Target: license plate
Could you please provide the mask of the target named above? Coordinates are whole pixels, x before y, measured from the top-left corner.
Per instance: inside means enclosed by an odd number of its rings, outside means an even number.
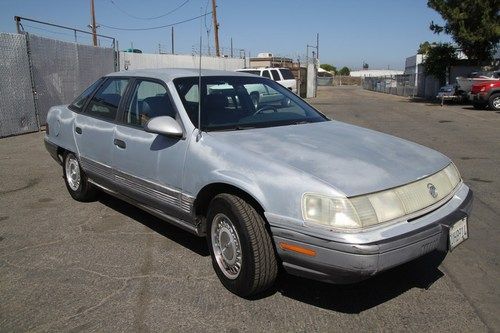
[[[457,246],[468,238],[467,219],[467,217],[465,217],[455,223],[450,227],[449,234],[449,250],[451,251]]]

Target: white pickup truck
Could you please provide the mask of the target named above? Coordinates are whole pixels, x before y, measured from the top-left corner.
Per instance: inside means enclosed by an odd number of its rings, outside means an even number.
[[[255,69],[241,69],[235,70],[239,72],[243,72],[260,76],[268,78],[273,80],[295,93],[297,93],[297,82],[292,72],[287,68],[257,68]]]

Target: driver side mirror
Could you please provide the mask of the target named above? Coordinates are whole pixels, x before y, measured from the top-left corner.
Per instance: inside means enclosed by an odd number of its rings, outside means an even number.
[[[159,134],[175,138],[181,138],[183,135],[183,131],[181,126],[176,120],[169,116],[159,116],[150,119],[144,126],[145,131],[147,132]]]

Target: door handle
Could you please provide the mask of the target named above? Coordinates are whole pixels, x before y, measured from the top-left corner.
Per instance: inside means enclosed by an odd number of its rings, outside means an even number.
[[[118,139],[114,139],[114,144],[118,147],[122,149],[125,149],[126,148],[126,144],[125,141]]]
[[[75,132],[78,134],[82,134],[82,129],[79,127],[75,127]]]

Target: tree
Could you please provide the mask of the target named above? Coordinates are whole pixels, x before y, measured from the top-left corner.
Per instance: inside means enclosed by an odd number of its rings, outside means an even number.
[[[436,45],[436,43],[435,42],[431,43],[427,41],[425,41],[419,45],[419,50],[418,48],[417,54],[421,54],[426,55],[432,47]]]
[[[339,70],[338,74],[344,76],[349,76],[350,74],[350,70],[349,68],[344,66],[345,67],[343,67]]]
[[[336,74],[337,70],[335,66],[328,64],[321,64],[320,67],[321,68],[326,71],[330,72],[334,72],[332,73]]]
[[[454,40],[468,58],[479,62],[491,60],[493,52],[497,44],[500,40],[500,20],[499,13],[500,9],[498,0],[428,0],[427,6],[438,12],[445,21],[445,25],[441,26],[433,22],[430,23],[430,28],[434,33],[439,34],[443,32],[451,35]]]
[[[367,63],[363,63],[363,69],[365,69],[365,70],[369,68],[369,64]]]
[[[441,85],[444,85],[446,81],[446,76],[448,67],[452,65],[458,59],[456,54],[456,50],[451,44],[445,43],[439,43],[429,48],[424,62],[424,65],[426,73],[432,75],[438,79]]]

